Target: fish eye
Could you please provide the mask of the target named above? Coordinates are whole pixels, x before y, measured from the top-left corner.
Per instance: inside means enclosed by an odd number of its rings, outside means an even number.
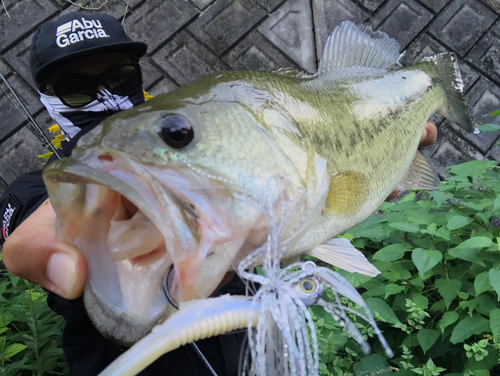
[[[301,281],[300,282],[300,287],[303,292],[307,293],[311,293],[315,291],[316,289],[316,284],[312,279],[306,278]]]
[[[191,143],[194,138],[194,131],[192,125],[184,118],[178,115],[172,115],[161,118],[158,122],[155,129],[160,138],[169,146],[174,149],[180,149],[185,147]]]

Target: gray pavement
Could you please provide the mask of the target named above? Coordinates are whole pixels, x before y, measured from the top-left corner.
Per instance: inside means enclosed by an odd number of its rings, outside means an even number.
[[[269,70],[290,67],[311,73],[315,71],[327,36],[342,20],[352,20],[357,23],[365,22],[397,39],[406,53],[403,62],[409,64],[429,55],[449,50],[457,54],[464,79],[467,96],[478,121],[500,124],[500,117],[482,119],[482,115],[500,109],[500,17],[490,5],[498,0],[463,0],[128,0],[109,0],[100,10],[122,20],[131,38],[148,42],[149,48],[143,63],[146,90],[154,95],[169,91],[198,78],[217,71],[246,68]],[[44,21],[78,8],[62,0],[2,0],[10,16],[0,7],[0,69],[40,124],[46,129],[53,123],[42,107],[29,73],[28,62],[29,47],[33,31]],[[0,195],[6,186],[22,173],[41,168],[43,163],[36,156],[45,153],[40,141],[27,125],[25,119],[1,89],[0,91]],[[462,133],[457,127],[438,115],[432,118],[439,125],[440,134],[437,144],[425,149],[423,153],[430,163],[441,175],[445,173],[444,167],[474,159],[500,159],[500,132],[486,133],[475,135]],[[105,0],[81,1],[85,7],[99,7]]]

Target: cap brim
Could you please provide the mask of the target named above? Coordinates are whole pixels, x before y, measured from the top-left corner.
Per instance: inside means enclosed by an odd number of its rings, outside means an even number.
[[[35,75],[36,82],[44,83],[55,71],[77,60],[87,57],[101,54],[114,53],[120,53],[132,56],[138,58],[142,57],[146,53],[147,47],[146,43],[135,41],[127,41],[114,44],[110,44],[96,47],[90,48],[67,55],[58,59],[53,60],[39,68]]]

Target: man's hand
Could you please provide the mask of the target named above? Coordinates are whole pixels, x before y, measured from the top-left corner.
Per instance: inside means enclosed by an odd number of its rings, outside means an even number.
[[[18,276],[29,280],[67,299],[75,299],[82,294],[87,272],[87,268],[85,258],[77,249],[66,243],[58,241],[55,234],[55,223],[56,215],[48,198],[44,203],[23,222],[8,238],[3,247],[3,260],[8,270]]]
[[[435,143],[437,139],[437,130],[436,126],[432,123],[431,122],[427,122],[424,129],[419,145],[419,147],[429,146]],[[386,199],[386,201],[393,199],[397,197],[399,193],[399,190],[394,190]]]

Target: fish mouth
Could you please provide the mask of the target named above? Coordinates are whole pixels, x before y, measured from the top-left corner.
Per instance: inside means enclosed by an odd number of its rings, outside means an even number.
[[[245,247],[264,242],[268,230],[264,215],[254,208],[248,207],[233,195],[234,190],[221,180],[205,177],[180,164],[162,168],[143,165],[114,150],[101,151],[88,150],[74,157],[55,161],[46,168],[43,175],[53,207],[57,214],[56,232],[59,239],[73,245],[83,253],[87,260],[89,273],[84,295],[85,305],[90,318],[101,333],[121,344],[130,345],[146,335],[156,323],[165,319],[175,310],[168,302],[163,289],[166,272],[173,263],[174,273],[171,295],[177,302],[207,298],[213,293],[227,272],[231,270]]]

